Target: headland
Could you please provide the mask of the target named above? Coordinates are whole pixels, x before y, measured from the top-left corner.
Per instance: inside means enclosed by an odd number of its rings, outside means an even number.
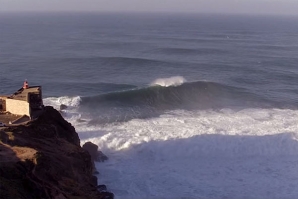
[[[28,111],[29,115],[23,114],[22,110],[15,107],[13,109],[19,110],[21,114],[7,112],[7,102],[4,108],[2,103],[2,112],[0,118],[3,125],[0,128],[0,198],[26,198],[30,199],[34,198],[77,199],[111,199],[115,196],[104,188],[106,186],[97,184],[97,178],[94,174],[94,163],[89,152],[80,146],[80,139],[73,126],[62,117],[59,111],[49,106],[43,106],[42,101],[37,98],[24,98],[25,100],[13,98],[5,98],[2,102],[7,99],[13,103],[25,102],[28,103]],[[28,93],[25,89],[19,93],[24,94],[24,90]],[[16,123],[10,122],[14,120],[19,122]],[[23,108],[27,104],[23,103]]]

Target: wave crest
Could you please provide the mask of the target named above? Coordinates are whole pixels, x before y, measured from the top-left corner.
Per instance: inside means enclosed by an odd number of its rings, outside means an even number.
[[[161,78],[157,79],[150,84],[150,86],[153,86],[158,85],[164,87],[174,86],[178,86],[184,83],[185,82],[186,82],[185,78],[181,76],[172,76],[174,77],[165,78]]]

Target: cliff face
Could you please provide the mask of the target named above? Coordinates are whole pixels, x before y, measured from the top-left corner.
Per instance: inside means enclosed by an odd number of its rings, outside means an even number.
[[[113,198],[113,194],[106,192],[99,192],[96,187],[96,178],[92,176],[93,170],[93,163],[88,152],[80,147],[80,141],[78,135],[72,125],[63,119],[59,112],[51,107],[45,107],[45,111],[39,118],[24,125],[10,127],[0,128],[0,198],[54,198],[58,199],[69,198]]]

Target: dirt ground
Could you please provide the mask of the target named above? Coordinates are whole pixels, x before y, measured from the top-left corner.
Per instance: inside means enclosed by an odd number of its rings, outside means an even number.
[[[16,115],[5,112],[0,112],[0,122],[4,123],[5,124],[10,124],[8,123],[14,121],[22,116],[19,115]]]

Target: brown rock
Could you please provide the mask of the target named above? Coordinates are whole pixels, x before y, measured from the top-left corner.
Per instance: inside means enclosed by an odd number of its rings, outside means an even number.
[[[13,198],[51,198],[62,199],[66,198],[89,199],[113,198],[113,194],[108,192],[100,192],[97,188],[97,179],[93,175],[93,163],[88,152],[80,147],[80,141],[78,136],[71,124],[64,120],[60,113],[51,107],[45,107],[44,113],[37,119],[26,124],[12,127],[5,127],[0,130],[0,199]]]
[[[93,160],[97,160],[98,152],[98,146],[94,144],[91,142],[87,142],[81,147],[84,149],[89,152],[90,156],[91,154],[91,159]]]
[[[84,149],[88,151],[91,156],[91,159],[94,161],[102,162],[109,159],[108,158],[106,155],[105,155],[100,151],[98,151],[98,146],[89,141],[90,142],[86,142],[82,147]]]

